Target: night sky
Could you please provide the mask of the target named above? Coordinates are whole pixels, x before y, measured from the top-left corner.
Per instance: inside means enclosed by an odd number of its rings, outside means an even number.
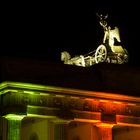
[[[140,65],[139,44],[139,27],[140,23],[139,18],[139,10],[136,3],[130,3],[128,2],[123,4],[115,2],[109,3],[103,2],[105,3],[97,3],[80,2],[82,3],[62,2],[64,3],[46,4],[40,4],[36,3],[28,4],[21,4],[14,6],[6,5],[2,13],[3,17],[4,17],[2,29],[3,29],[1,51],[1,56],[11,56],[27,58],[39,59],[51,61],[61,63],[60,56],[61,51],[68,51],[72,57],[76,55],[85,54],[96,49],[102,43],[103,35],[103,30],[99,23],[98,17],[95,15],[98,13],[108,14],[108,25],[114,26],[118,26],[120,30],[120,34],[122,43],[122,46],[128,50],[130,57],[129,65]]]

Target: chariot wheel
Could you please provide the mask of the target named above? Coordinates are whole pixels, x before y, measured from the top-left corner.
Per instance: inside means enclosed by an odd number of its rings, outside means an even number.
[[[107,56],[107,51],[106,47],[102,44],[103,45],[98,45],[100,46],[96,49],[95,56],[95,62],[97,63],[104,62],[106,60]]]

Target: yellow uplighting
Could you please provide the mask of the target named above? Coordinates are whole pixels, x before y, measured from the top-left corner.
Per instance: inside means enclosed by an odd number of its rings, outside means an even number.
[[[74,121],[82,122],[91,123],[96,123],[94,124],[101,122],[100,120],[94,120],[86,119],[74,118]]]
[[[96,124],[96,126],[101,127],[114,127],[112,126],[117,125],[115,124],[104,123],[100,122],[102,123]]]

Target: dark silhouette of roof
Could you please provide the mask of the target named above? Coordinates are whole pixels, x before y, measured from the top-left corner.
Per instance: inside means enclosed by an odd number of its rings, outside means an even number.
[[[123,65],[115,64],[101,63],[94,65],[90,67],[82,67],[71,65],[67,65],[60,63],[53,62],[42,60],[19,58],[1,57],[0,62],[0,82],[7,81],[25,82],[29,83],[40,84],[54,86],[69,88],[73,88],[85,90],[102,91],[106,92],[110,92],[129,95],[136,96],[140,97],[140,67],[136,66],[132,66],[124,64]]]

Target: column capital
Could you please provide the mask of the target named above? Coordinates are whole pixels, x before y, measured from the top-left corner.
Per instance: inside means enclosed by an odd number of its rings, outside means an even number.
[[[2,117],[6,118],[8,120],[21,120],[27,115],[22,115],[12,114],[8,114]]]

